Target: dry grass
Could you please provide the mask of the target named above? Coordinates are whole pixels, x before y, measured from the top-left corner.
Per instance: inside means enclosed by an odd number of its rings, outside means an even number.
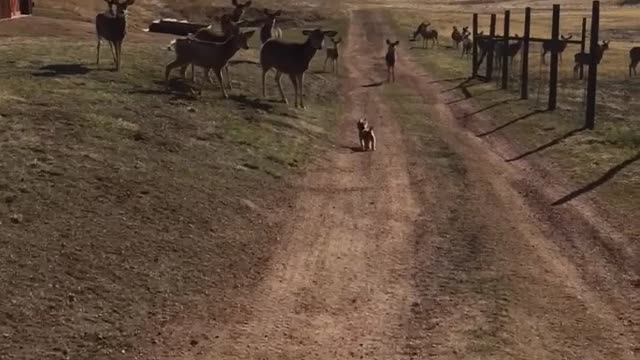
[[[640,41],[637,19],[640,9],[623,9],[616,7],[604,7],[601,17],[601,37],[611,41],[611,50],[607,52],[599,69],[597,127],[595,131],[576,132],[584,123],[584,83],[572,78],[573,55],[578,49],[574,46],[567,47],[560,73],[559,110],[553,113],[541,112],[546,106],[548,74],[540,65],[540,45],[533,45],[530,51],[530,101],[518,101],[519,78],[511,78],[509,91],[496,91],[498,84],[470,84],[466,89],[477,110],[485,114],[490,121],[483,124],[465,117],[467,126],[476,130],[481,137],[504,136],[521,148],[523,158],[527,158],[530,153],[567,178],[576,189],[592,190],[622,214],[620,222],[629,232],[638,232],[637,227],[627,225],[624,219],[632,219],[640,213],[640,207],[636,199],[640,196],[640,169],[634,164],[640,150],[640,104],[634,101],[640,94],[640,79],[628,79],[628,51],[635,41]],[[411,51],[415,58],[438,79],[460,79],[470,75],[470,60],[460,59],[460,52],[452,49],[450,37],[451,27],[471,25],[471,11],[459,9],[456,13],[433,10],[422,13],[415,11],[393,11],[391,16],[398,26],[399,33],[407,36],[421,20],[429,20],[440,32],[441,47],[432,50],[408,49],[413,45],[422,45],[405,41],[403,51]],[[590,13],[586,9],[563,11],[561,31],[579,37],[582,17]],[[551,10],[536,10],[533,14],[532,36],[549,37]],[[511,32],[522,34],[523,9],[512,9]],[[480,29],[488,33],[488,17],[486,9],[481,17]],[[450,81],[452,93],[464,97],[460,88],[454,89],[462,80]],[[497,29],[500,34],[503,24],[498,20]],[[465,105],[465,101],[458,101],[452,106]]]
[[[339,109],[338,82],[334,75],[317,73],[324,56],[318,54],[306,79],[307,111],[300,111],[259,97],[259,67],[250,63],[235,64],[230,70],[235,84],[231,100],[222,100],[218,87],[208,85],[200,99],[191,98],[188,85],[174,79],[169,90],[163,82],[164,67],[175,55],[165,49],[172,37],[133,30],[124,45],[122,72],[113,73],[107,45],[100,70],[94,66],[95,42],[91,23],[65,20],[69,14],[63,9],[56,20],[37,16],[0,23],[0,79],[0,152],[0,295],[0,359],[74,359],[135,358],[142,350],[164,342],[163,326],[196,314],[202,318],[223,320],[233,312],[211,298],[242,296],[258,281],[276,240],[281,211],[292,197],[287,180],[305,165],[319,146],[326,146]],[[249,51],[240,52],[238,59],[256,61],[258,44],[255,36]],[[345,21],[320,21],[324,26],[345,30]],[[299,28],[285,32],[286,38],[301,39]],[[292,99],[292,86],[284,80],[286,94]],[[274,99],[277,91],[270,75],[270,93]],[[79,16],[93,13],[85,7],[78,9]],[[46,1],[36,4],[45,13]],[[168,340],[188,343],[190,338]]]

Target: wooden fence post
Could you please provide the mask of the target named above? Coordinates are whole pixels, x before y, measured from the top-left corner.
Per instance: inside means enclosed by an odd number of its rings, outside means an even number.
[[[558,47],[560,20],[560,5],[554,3],[553,7],[552,40],[551,38],[552,45],[550,69],[549,95],[548,106],[548,110],[555,110],[557,106],[557,96],[558,74]]]
[[[587,18],[583,18],[582,26],[581,43],[581,53],[585,53],[586,47],[586,30]],[[579,76],[580,80],[584,80],[584,67],[581,63],[580,66],[580,72]]]
[[[506,10],[504,14],[504,25],[503,42],[502,65],[502,89],[508,89],[509,64],[509,43],[510,21],[510,11]]]
[[[495,42],[494,38],[495,34],[496,20],[496,14],[491,14],[490,27],[490,38],[488,44],[486,68],[486,79],[485,81],[489,82],[492,80],[493,68],[493,62]]]
[[[528,99],[528,81],[529,47],[530,29],[531,11],[531,7],[526,7],[525,10],[524,33],[523,46],[521,55],[522,57],[521,89],[521,99]]]
[[[473,42],[472,57],[472,76],[473,78],[477,77],[478,69],[479,66],[478,61],[477,40],[478,26],[478,14],[474,12],[473,16],[472,29]]]
[[[585,127],[592,130],[595,126],[596,91],[597,89],[597,75],[599,44],[599,29],[600,7],[599,1],[594,1],[592,11],[590,46],[590,60],[588,78],[587,98],[586,115]]]

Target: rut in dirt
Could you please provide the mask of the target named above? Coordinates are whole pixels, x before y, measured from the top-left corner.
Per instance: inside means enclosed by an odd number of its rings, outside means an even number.
[[[429,357],[444,359],[540,359],[636,359],[638,342],[637,309],[622,307],[624,299],[634,302],[627,289],[619,288],[615,298],[602,293],[589,273],[571,258],[587,254],[567,254],[547,229],[554,227],[524,202],[511,184],[513,174],[476,140],[450,125],[451,112],[439,101],[436,89],[425,87],[405,49],[400,49],[396,84],[377,87],[361,87],[384,79],[384,39],[395,37],[382,11],[353,11],[344,57],[348,73],[343,85],[347,106],[338,131],[338,143],[298,181],[299,195],[263,282],[251,296],[228,305],[239,308],[236,318],[215,329],[215,339],[181,353],[183,359],[227,358],[244,359],[422,359]],[[379,146],[375,152],[353,152],[350,148],[358,145],[355,124],[366,101],[366,116],[375,128]],[[392,86],[403,91],[406,98],[418,99],[420,112],[409,117],[396,115],[404,99],[395,96]]]

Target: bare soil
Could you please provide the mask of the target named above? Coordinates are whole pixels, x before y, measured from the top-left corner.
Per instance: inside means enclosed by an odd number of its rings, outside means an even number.
[[[505,162],[483,142],[459,124],[430,80],[404,52],[399,53],[396,85],[382,85],[384,41],[392,32],[382,12],[353,11],[344,57],[348,74],[342,86],[347,102],[335,147],[326,150],[325,160],[316,162],[296,184],[297,196],[289,220],[255,290],[227,304],[233,314],[214,325],[199,318],[169,326],[173,341],[191,336],[206,339],[189,345],[154,349],[150,358],[183,359],[233,358],[238,359],[423,359],[429,357],[447,359],[562,359],[637,359],[640,354],[640,304],[637,259],[632,240],[603,230],[606,219],[593,217],[577,206],[550,209],[546,181]],[[375,152],[358,152],[355,122],[363,110],[376,129],[378,148]]]

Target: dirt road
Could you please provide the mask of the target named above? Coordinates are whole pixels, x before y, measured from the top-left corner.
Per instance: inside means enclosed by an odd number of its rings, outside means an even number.
[[[447,359],[636,359],[640,357],[639,291],[629,277],[634,275],[633,253],[624,251],[626,238],[615,241],[569,209],[549,211],[537,189],[538,185],[456,124],[453,116],[417,68],[401,49],[396,86],[422,99],[425,118],[436,132],[433,139],[417,146],[414,136],[393,113],[394,105],[387,97],[384,87],[361,87],[384,77],[384,38],[392,32],[383,15],[374,11],[354,11],[344,56],[348,71],[343,90],[349,104],[339,130],[339,144],[327,152],[325,161],[316,163],[298,185],[299,196],[270,267],[262,283],[252,296],[235,301],[238,317],[211,330],[209,340],[166,358],[200,359],[423,359],[429,357]],[[367,114],[376,129],[379,143],[375,153],[353,152],[349,147],[356,146],[355,122],[367,100]],[[435,160],[428,155],[437,152],[445,155]]]

